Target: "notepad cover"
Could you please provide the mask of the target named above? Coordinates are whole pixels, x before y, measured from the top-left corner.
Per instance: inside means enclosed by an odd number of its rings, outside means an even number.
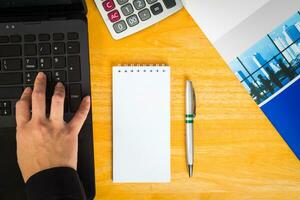
[[[170,67],[122,67],[113,67],[113,182],[120,182],[136,183],[149,182],[170,182]]]

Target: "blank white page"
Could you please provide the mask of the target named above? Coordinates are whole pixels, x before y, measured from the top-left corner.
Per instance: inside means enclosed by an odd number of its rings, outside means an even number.
[[[170,67],[124,67],[113,67],[113,182],[141,183],[148,182],[170,182]]]

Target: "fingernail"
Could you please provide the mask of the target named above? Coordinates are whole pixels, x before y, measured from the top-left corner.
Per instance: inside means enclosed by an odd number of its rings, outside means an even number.
[[[86,96],[85,99],[86,102],[89,103],[91,99],[91,97],[90,96]]]
[[[38,79],[44,79],[45,78],[45,74],[43,72],[39,72],[37,76]]]
[[[32,91],[33,90],[29,87],[26,87],[24,91],[24,93],[28,93]]]
[[[58,82],[56,86],[56,87],[61,88],[65,86],[60,82]]]

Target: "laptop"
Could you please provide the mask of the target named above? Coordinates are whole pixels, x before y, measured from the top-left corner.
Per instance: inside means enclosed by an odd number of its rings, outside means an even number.
[[[47,75],[47,110],[49,111],[51,99],[56,82],[64,82],[67,92],[65,108],[65,119],[68,123],[76,111],[83,97],[91,93],[90,82],[89,56],[88,45],[88,32],[86,16],[87,10],[84,0],[0,0],[0,200],[26,200],[23,180],[17,163],[16,150],[16,138],[15,105],[25,87],[32,87],[37,73],[41,71]],[[95,195],[95,186],[94,167],[93,146],[92,115],[90,113],[83,128],[79,136],[78,172],[86,193],[88,199],[93,199]]]

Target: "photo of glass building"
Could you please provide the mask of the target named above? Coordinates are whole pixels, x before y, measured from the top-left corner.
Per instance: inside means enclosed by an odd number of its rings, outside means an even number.
[[[298,12],[270,33],[268,34],[253,46],[246,51],[231,62],[230,66],[234,73],[250,94],[257,104],[260,104],[270,97],[300,74],[300,12]]]

